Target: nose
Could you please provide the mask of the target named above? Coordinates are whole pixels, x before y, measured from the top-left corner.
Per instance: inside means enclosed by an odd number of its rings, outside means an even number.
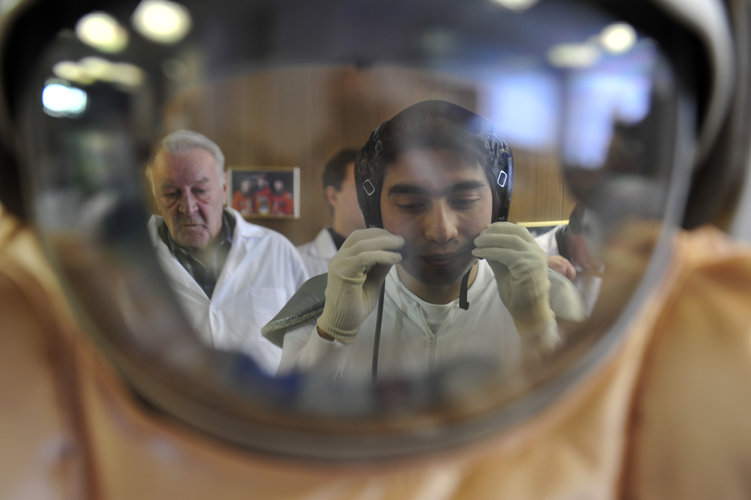
[[[446,200],[441,199],[433,203],[431,208],[425,218],[424,224],[425,236],[429,241],[433,241],[439,243],[446,243],[455,239],[458,237],[458,221],[455,213]]]
[[[193,214],[197,209],[197,201],[194,195],[187,189],[181,196],[180,200],[179,211],[187,215]]]

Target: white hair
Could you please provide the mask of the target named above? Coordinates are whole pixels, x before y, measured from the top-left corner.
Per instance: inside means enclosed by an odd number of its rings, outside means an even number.
[[[162,139],[160,149],[157,153],[154,158],[161,152],[165,152],[173,154],[181,153],[191,149],[198,148],[208,151],[213,156],[217,172],[218,178],[224,180],[224,170],[225,158],[219,146],[207,137],[197,132],[184,129],[180,129],[170,133]],[[147,176],[152,188],[152,193],[156,194],[153,179],[152,167],[153,159],[146,169]]]

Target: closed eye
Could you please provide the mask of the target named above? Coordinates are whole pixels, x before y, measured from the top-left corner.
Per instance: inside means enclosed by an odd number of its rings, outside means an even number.
[[[425,209],[426,204],[422,203],[410,203],[406,204],[402,203],[403,204],[396,204],[396,207],[400,210],[404,212],[415,213],[419,212]]]
[[[474,208],[476,204],[480,201],[480,196],[467,196],[465,197],[453,198],[449,200],[451,207],[458,210],[462,210]]]
[[[391,198],[393,205],[399,210],[405,213],[418,213],[421,211],[425,210],[429,202],[424,196],[409,194],[408,195],[400,194],[398,195],[393,195]]]

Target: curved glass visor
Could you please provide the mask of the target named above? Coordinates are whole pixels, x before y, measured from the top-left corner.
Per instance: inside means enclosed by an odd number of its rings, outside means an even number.
[[[374,459],[433,450],[498,432],[540,411],[597,368],[617,346],[629,321],[664,269],[657,236],[668,233],[682,202],[692,131],[679,128],[693,119],[686,82],[669,47],[648,29],[661,23],[660,12],[569,1],[505,2],[501,0],[338,2],[180,2],[143,0],[75,14],[32,63],[34,71],[20,105],[25,117],[22,136],[32,169],[28,176],[36,221],[88,333],[133,389],[153,406],[201,431],[252,450],[320,460]],[[345,146],[361,151],[358,162],[373,161],[373,177],[334,192],[371,197],[383,227],[356,233],[398,260],[363,264],[359,272],[386,282],[382,299],[378,281],[358,303],[337,294],[355,273],[338,260],[326,283],[315,279],[303,300],[278,314],[302,281],[296,258],[281,262],[286,246],[252,245],[254,227],[273,229],[296,246],[311,241],[334,222],[335,204],[322,188],[324,164]],[[181,128],[200,132],[223,151],[226,185],[207,151],[193,158],[194,147],[167,158],[159,155],[162,137]],[[323,340],[314,324],[319,316],[352,336],[307,358],[300,352]],[[398,126],[395,115],[422,101],[443,101],[425,117]],[[365,307],[353,324],[330,319]],[[497,216],[502,199],[510,200],[507,212]]]

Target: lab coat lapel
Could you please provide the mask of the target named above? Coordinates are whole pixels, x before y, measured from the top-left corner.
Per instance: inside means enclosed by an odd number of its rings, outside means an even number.
[[[314,254],[325,259],[330,259],[337,251],[332,238],[327,229],[325,228],[319,232],[314,241]]]
[[[171,279],[175,281],[183,293],[191,292],[195,299],[207,301],[210,300],[203,290],[188,272],[171,253],[166,245],[158,235],[157,227],[164,222],[160,216],[155,215],[149,220],[148,227],[149,234],[158,257]]]

